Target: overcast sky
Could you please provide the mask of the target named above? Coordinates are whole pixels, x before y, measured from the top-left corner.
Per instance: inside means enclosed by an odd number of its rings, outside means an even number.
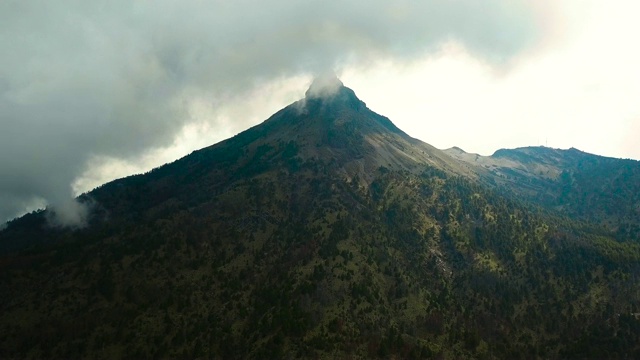
[[[118,177],[146,171],[235,134],[269,117],[272,113],[303,96],[314,74],[333,69],[372,110],[387,116],[409,134],[439,148],[458,147],[488,156],[499,148],[538,145],[562,148],[574,147],[601,155],[640,159],[640,48],[637,44],[639,6],[634,1],[540,0],[307,1],[303,0],[241,1],[168,1],[122,0],[96,1],[74,0],[44,1],[1,0],[0,11],[0,222],[46,205],[58,210],[52,224],[81,224],[87,209],[72,201],[73,196]]]

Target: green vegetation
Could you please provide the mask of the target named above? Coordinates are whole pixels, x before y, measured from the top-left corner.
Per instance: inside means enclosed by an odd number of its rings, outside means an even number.
[[[491,159],[506,159],[515,161],[528,171],[511,170],[510,175],[494,178],[493,182],[503,183],[504,189],[546,208],[554,210],[571,217],[599,224],[614,232],[618,241],[637,241],[640,237],[640,162],[633,160],[626,160],[603,157],[582,152],[576,149],[560,150],[537,147],[509,150],[499,150]],[[499,168],[497,174],[506,172],[506,168]]]
[[[5,254],[0,259],[0,356],[4,358],[291,358],[546,358],[640,358],[640,241],[618,241],[615,231],[596,223],[560,216],[556,212],[512,197],[452,171],[450,164],[412,161],[419,149],[430,159],[441,157],[428,147],[419,148],[394,126],[347,95],[345,101],[305,114],[290,106],[265,123],[231,139],[143,175],[117,180],[82,197],[95,204],[90,226],[79,230],[49,230],[45,225],[46,212],[34,213],[13,222],[0,235]]]

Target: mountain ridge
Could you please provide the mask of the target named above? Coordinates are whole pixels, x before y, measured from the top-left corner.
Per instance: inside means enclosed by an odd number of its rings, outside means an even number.
[[[483,175],[485,180],[503,187],[539,205],[590,221],[602,224],[619,232],[619,239],[636,239],[640,234],[637,229],[640,214],[640,161],[629,159],[620,159],[592,154],[573,148],[565,150],[542,147],[524,147],[513,149],[500,149],[490,156],[482,156],[453,149],[444,150],[451,156],[487,171]]]

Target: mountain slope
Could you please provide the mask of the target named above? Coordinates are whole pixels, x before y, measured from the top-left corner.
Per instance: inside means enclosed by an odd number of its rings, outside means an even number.
[[[369,110],[352,91],[333,80],[331,91],[313,84],[305,99],[286,107],[261,124],[238,135],[146,174],[113,181],[82,197],[95,204],[89,228],[76,230],[49,229],[45,226],[46,212],[33,214],[10,224],[0,235],[0,242],[23,240],[33,245],[0,258],[0,318],[0,354],[4,357],[166,357],[265,358],[298,357],[414,358],[439,356],[459,358],[640,356],[640,333],[635,315],[639,306],[640,248],[636,242],[618,243],[604,230],[587,227],[505,197],[483,184],[480,171],[399,131],[389,120]]]
[[[562,150],[543,147],[529,147],[510,150],[505,149],[499,150],[489,157],[466,153],[458,148],[444,150],[447,154],[484,170],[478,172],[485,179],[537,204],[563,213],[569,216],[604,225],[615,231],[618,239],[623,241],[640,239],[640,161],[627,160],[604,157],[586,153],[576,149]]]
[[[237,181],[256,176],[270,169],[284,169],[295,170],[304,165],[324,168],[331,166],[337,170],[336,176],[349,181],[353,178],[363,186],[370,182],[370,175],[382,166],[394,170],[407,170],[418,174],[425,163],[450,173],[474,178],[477,174],[434,147],[410,137],[399,129],[389,119],[370,111],[351,89],[344,87],[338,79],[334,79],[334,92],[319,96],[314,95],[316,84],[312,84],[305,98],[282,109],[261,124],[218,144],[196,151],[188,156],[143,175],[138,175],[114,181],[82,196],[80,200],[94,206],[91,222],[95,223],[104,218],[127,218],[134,223],[147,208],[159,206],[167,211],[199,203],[215,192],[232,186]],[[0,253],[22,248],[29,245],[48,241],[57,234],[46,227],[46,213],[27,215],[17,220],[4,233],[4,239],[0,244]]]

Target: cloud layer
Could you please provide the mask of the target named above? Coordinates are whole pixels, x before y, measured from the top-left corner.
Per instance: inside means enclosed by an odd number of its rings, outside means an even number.
[[[384,58],[410,60],[434,49],[443,41],[453,38],[463,43],[470,51],[496,63],[503,63],[538,39],[539,35],[535,9],[526,1],[493,0],[425,1],[314,1],[280,0],[263,3],[252,1],[75,1],[22,1],[8,0],[0,4],[0,101],[0,222],[17,215],[36,204],[47,204],[58,209],[58,224],[73,224],[81,220],[85,210],[68,202],[73,196],[71,184],[91,166],[90,159],[101,157],[124,159],[139,156],[148,150],[169,146],[185,126],[195,121],[189,109],[195,99],[209,99],[214,106],[246,94],[257,86],[278,78],[325,71],[355,64],[366,64]]]

